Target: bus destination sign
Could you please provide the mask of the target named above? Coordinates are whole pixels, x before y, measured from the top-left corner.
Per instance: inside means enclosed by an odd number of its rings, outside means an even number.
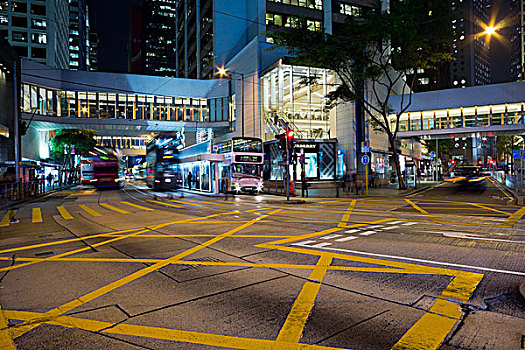
[[[235,162],[242,163],[260,163],[262,160],[262,156],[244,155],[236,155],[235,158]]]

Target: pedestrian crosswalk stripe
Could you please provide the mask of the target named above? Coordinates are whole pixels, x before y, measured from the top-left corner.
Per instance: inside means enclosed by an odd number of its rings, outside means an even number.
[[[86,205],[79,205],[79,207],[80,207],[93,216],[101,216],[103,215],[99,213]]]
[[[310,246],[312,247],[319,248],[333,244],[328,242],[322,242],[324,243],[320,243]]]
[[[0,222],[0,227],[8,227],[10,224],[11,220],[15,213],[15,210],[9,210],[5,215]]]
[[[372,234],[376,233],[376,231],[370,230],[371,231],[366,231],[359,233],[359,235],[366,236],[368,236]]]
[[[152,202],[153,203],[176,208],[181,208],[181,206],[176,205],[164,202],[153,200],[148,200],[148,202]]]
[[[394,225],[403,223],[404,222],[406,221],[391,221],[393,222],[388,222],[388,224]]]
[[[39,223],[43,222],[42,217],[41,209],[39,208],[33,208],[32,211],[32,223]]]
[[[346,237],[334,240],[337,242],[343,242],[356,239],[359,237],[353,236],[350,236]]]
[[[154,209],[147,207],[146,207],[129,202],[125,201],[121,201],[120,203],[124,204],[140,209],[148,211],[153,211]]]
[[[398,226],[388,226],[390,227],[386,227],[381,230],[390,230],[395,229],[400,227]]]
[[[60,213],[63,218],[67,220],[72,219],[73,219],[73,216],[62,206],[58,206],[57,209]]]
[[[199,204],[182,201],[169,199],[167,199],[171,202],[183,204],[188,205],[190,205],[202,207],[206,207],[206,205]]]
[[[361,231],[358,229],[353,229],[345,231],[345,233],[355,233]]]
[[[417,224],[417,222],[407,222],[400,225],[406,226],[409,226]]]
[[[385,226],[379,225],[375,225],[371,226],[365,227],[365,229],[375,229],[382,228]]]
[[[343,236],[340,234],[331,234],[333,235],[323,236],[325,237],[320,237],[320,239],[322,239],[326,240],[335,238]]]
[[[106,203],[98,203],[102,206],[106,208],[120,213],[125,214],[129,213],[128,211],[124,210],[121,209]]]

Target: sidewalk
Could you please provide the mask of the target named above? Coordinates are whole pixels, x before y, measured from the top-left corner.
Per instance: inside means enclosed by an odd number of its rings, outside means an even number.
[[[45,192],[35,196],[24,199],[12,201],[10,200],[0,200],[0,210],[4,210],[9,209],[20,204],[34,200],[48,195],[59,191],[71,188],[78,185],[79,184],[67,184],[69,185],[64,185],[60,187],[55,186],[54,188],[52,187],[48,187],[47,184],[45,188]]]

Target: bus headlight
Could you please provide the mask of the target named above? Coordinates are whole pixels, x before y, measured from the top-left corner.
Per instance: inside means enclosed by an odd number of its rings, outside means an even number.
[[[171,183],[171,179],[170,178],[166,178],[165,181],[167,183]]]
[[[258,192],[262,192],[264,186],[263,182],[259,182],[257,185],[257,190]]]
[[[240,184],[238,183],[234,183],[234,187],[235,191],[240,192],[241,190]]]

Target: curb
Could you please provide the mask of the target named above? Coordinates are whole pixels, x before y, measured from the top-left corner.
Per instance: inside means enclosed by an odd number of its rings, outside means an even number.
[[[513,200],[511,200],[507,201],[507,204],[512,204],[514,203],[510,203],[514,201],[516,202],[513,204],[522,205],[524,205],[523,201],[524,195],[520,196],[518,192],[517,192],[513,189],[503,184],[496,180],[497,179],[492,178],[496,184],[497,184],[507,191],[514,197]]]

